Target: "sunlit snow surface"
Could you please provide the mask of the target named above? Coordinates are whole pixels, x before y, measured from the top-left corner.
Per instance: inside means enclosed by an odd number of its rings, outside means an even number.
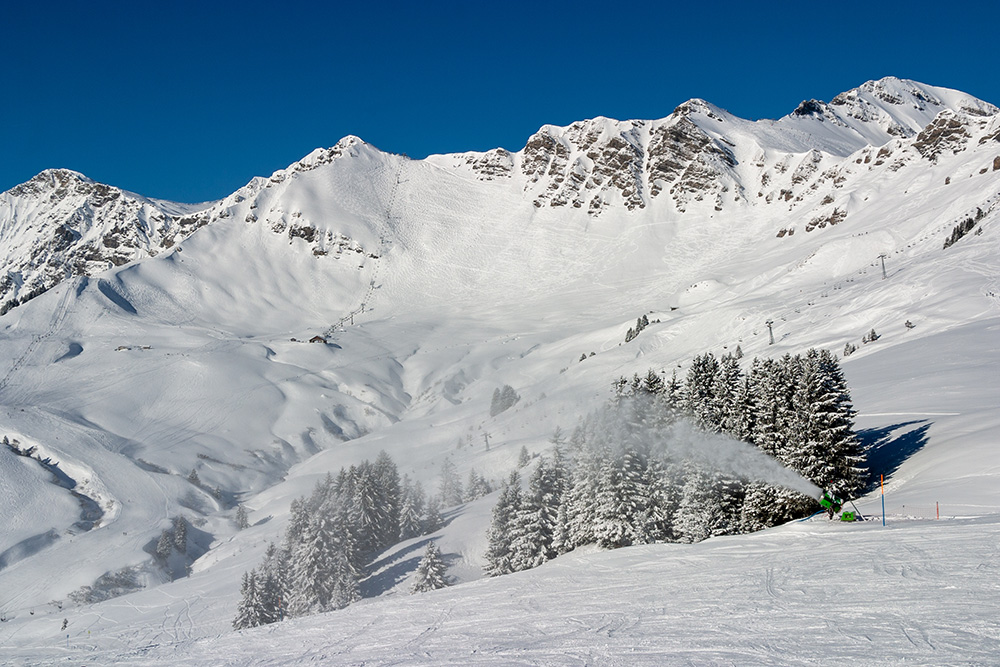
[[[228,216],[202,229],[171,252],[87,279],[75,278],[0,318],[0,433],[38,447],[104,511],[93,530],[80,529],[80,504],[33,462],[0,449],[0,552],[0,661],[147,664],[444,664],[895,664],[990,664],[1000,652],[1000,518],[1000,389],[1000,257],[995,209],[979,223],[983,232],[942,251],[943,241],[962,217],[997,200],[996,142],[974,139],[967,153],[943,153],[933,165],[913,153],[903,167],[855,165],[842,184],[825,183],[804,206],[695,203],[681,215],[664,198],[639,211],[612,206],[599,215],[532,205],[524,180],[483,181],[445,155],[414,162],[357,143],[332,163],[250,186]],[[390,549],[362,589],[373,597],[345,610],[236,634],[230,630],[242,573],[257,564],[268,541],[280,538],[288,505],[327,473],[387,451],[405,472],[433,491],[443,457],[499,480],[514,466],[522,446],[539,455],[557,425],[565,431],[609,398],[613,379],[654,369],[683,373],[694,354],[742,350],[747,357],[795,354],[817,345],[840,353],[848,341],[860,348],[843,362],[875,473],[885,473],[887,521],[844,526],[816,518],[751,536],[569,555],[528,573],[481,581],[491,496],[448,512],[449,524],[435,536],[459,586],[420,596],[405,595],[426,537]],[[187,576],[168,584],[148,552],[179,513],[188,517],[206,549]],[[801,118],[760,125],[702,117],[698,123],[730,124],[740,169],[754,170],[754,143],[786,138],[763,159],[772,167],[781,149],[801,151]],[[138,565],[144,590],[97,604],[76,606],[66,596],[103,574]],[[317,257],[303,240],[272,232],[277,220],[299,220],[353,239],[364,251]],[[812,209],[827,194],[850,212],[837,226],[803,231]],[[836,132],[824,138],[825,167],[862,144],[865,138]],[[513,409],[489,418],[490,395],[508,383],[523,397]],[[236,499],[249,508],[252,528],[237,533],[231,520]],[[874,491],[856,502],[865,514],[881,513],[880,497]],[[645,313],[652,324],[627,345],[624,333]],[[344,320],[325,345],[302,342]],[[865,346],[860,338],[874,326],[882,338]],[[794,237],[775,237],[787,225],[799,225]],[[768,345],[767,319],[774,321],[775,345]]]

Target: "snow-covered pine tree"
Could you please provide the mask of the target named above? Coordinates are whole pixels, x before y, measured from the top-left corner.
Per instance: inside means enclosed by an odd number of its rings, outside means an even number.
[[[289,567],[287,554],[272,542],[268,545],[259,573],[258,578],[261,583],[259,596],[262,610],[261,616],[263,624],[273,623],[284,619],[285,615],[284,608],[288,593],[288,575]]]
[[[697,426],[712,430],[716,427],[713,411],[714,386],[716,376],[719,370],[719,363],[711,352],[694,357],[688,370],[685,381],[683,408]]]
[[[752,397],[752,407],[753,429],[751,433],[751,441],[764,451],[787,465],[783,455],[789,435],[794,426],[794,409],[792,403],[792,396],[797,380],[800,362],[787,355],[782,360],[754,359],[749,375]]]
[[[865,472],[862,466],[863,456],[853,428],[854,412],[845,378],[835,357],[826,350],[810,349],[805,357],[793,399],[796,415],[796,422],[790,441],[793,450],[788,464],[818,485],[843,497],[849,497],[860,490],[864,482]]]
[[[448,456],[442,463],[440,477],[440,488],[439,493],[442,503],[446,507],[452,507],[463,503],[463,493],[462,484],[455,465]]]
[[[332,582],[329,609],[341,609],[361,599],[359,583],[359,576],[357,571],[350,561],[348,554],[350,550],[347,545],[343,545],[335,552],[332,573]],[[344,537],[347,538],[347,533],[343,533]]]
[[[379,484],[371,464],[366,461],[357,467],[356,481],[349,511],[349,516],[359,551],[363,554],[369,554],[378,550],[384,540],[381,533],[388,521]]]
[[[734,356],[726,354],[722,357],[718,366],[718,370],[713,383],[709,414],[713,426],[721,432],[736,436],[741,418],[739,397],[743,376],[738,362]]]
[[[740,532],[753,532],[790,521],[807,513],[810,507],[815,506],[815,502],[798,493],[785,488],[757,481],[746,483],[743,502],[740,509]]]
[[[639,388],[642,393],[654,395],[658,395],[664,393],[666,389],[666,385],[662,377],[654,370],[650,368],[642,379]]]
[[[470,502],[489,494],[492,490],[486,480],[473,468],[470,470],[467,482],[465,486],[465,491],[464,502]]]
[[[510,547],[512,569],[518,571],[535,567],[556,556],[556,550],[553,544],[558,524],[558,515],[565,487],[566,472],[561,451],[556,446],[552,462],[542,459],[535,468],[530,479],[528,492],[523,498],[521,508],[515,519],[517,526],[512,532],[513,536]]]
[[[262,616],[262,610],[259,597],[259,587],[256,572],[252,570],[248,573],[244,571],[241,588],[241,598],[237,606],[237,612],[232,624],[233,628],[238,630],[260,626],[264,623]]]
[[[742,500],[742,487],[734,480],[727,479],[716,473],[688,464],[685,468],[685,480],[682,491],[682,496],[675,516],[674,529],[679,541],[689,543],[698,542],[713,536],[738,532],[740,527],[740,504]]]
[[[235,522],[238,530],[243,530],[250,527],[246,509],[244,505],[241,504],[237,506],[235,517]]]
[[[303,498],[297,498],[292,500],[289,511],[289,521],[284,534],[283,550],[289,558],[293,555],[304,538],[309,522],[309,515]]]
[[[581,445],[569,474],[569,483],[564,495],[563,507],[565,511],[560,512],[556,533],[560,536],[553,547],[561,554],[587,544],[596,542],[595,528],[598,503],[597,499],[601,469],[601,459],[592,448]]]
[[[505,384],[502,388],[495,389],[492,397],[490,411],[490,416],[493,417],[505,411],[514,405],[518,401],[520,397],[510,385]]]
[[[421,535],[423,531],[422,519],[426,501],[422,487],[419,482],[411,483],[408,477],[404,475],[402,483],[402,494],[400,514],[400,533],[401,539],[408,539]]]
[[[167,530],[163,530],[157,542],[155,550],[156,556],[165,562],[170,556],[174,548],[174,542],[172,533]]]
[[[330,608],[334,581],[335,565],[339,556],[338,551],[341,545],[340,536],[336,535],[333,519],[328,511],[319,511],[311,519],[303,536],[303,540],[292,555],[288,611],[291,616],[298,616],[325,611]]]
[[[484,570],[488,576],[500,576],[514,571],[511,564],[511,543],[517,537],[514,533],[517,517],[522,505],[522,495],[520,477],[515,470],[502,487],[497,503],[493,508],[491,524],[487,533],[488,547],[485,555],[486,563]]]
[[[331,498],[341,493],[337,487],[337,483],[334,477],[328,472],[324,477],[316,483],[310,496],[306,499],[305,504],[309,512],[316,512],[325,503]]]
[[[645,486],[645,458],[634,450],[626,449],[620,456],[608,456],[602,461],[596,498],[595,522],[593,530],[598,546],[610,549],[648,542],[645,532],[647,508],[644,503],[647,498]]]
[[[526,446],[522,445],[522,446],[519,452],[517,463],[517,468],[521,469],[526,467],[530,463],[531,457],[528,451]]]
[[[420,593],[439,589],[449,585],[448,578],[446,573],[447,569],[436,543],[432,541],[429,542],[422,558],[418,565],[414,581],[411,590],[411,594]]]
[[[673,523],[679,501],[679,491],[674,485],[675,469],[676,465],[668,461],[662,461],[651,457],[648,461],[644,474],[642,487],[644,492],[642,503],[644,510],[641,516],[641,530],[648,542],[658,542],[675,541]]]
[[[400,538],[401,489],[399,472],[397,466],[383,449],[378,455],[373,465],[373,470],[384,508],[383,513],[383,523],[378,529],[379,547],[384,548],[396,543]]]
[[[428,534],[437,530],[444,525],[444,520],[441,513],[441,504],[438,496],[432,496],[427,501],[425,507],[425,512],[422,518],[422,529],[421,534]]]
[[[182,554],[186,553],[187,545],[187,523],[183,516],[178,516],[173,519],[172,526],[172,530],[174,542],[174,546],[178,552]]]
[[[670,380],[665,383],[664,392],[665,403],[673,409],[680,409],[684,403],[684,387],[682,382],[678,378],[676,368],[672,372]]]
[[[755,425],[753,386],[749,374],[743,374],[735,398],[735,419],[730,434],[737,439],[746,442],[752,442]]]

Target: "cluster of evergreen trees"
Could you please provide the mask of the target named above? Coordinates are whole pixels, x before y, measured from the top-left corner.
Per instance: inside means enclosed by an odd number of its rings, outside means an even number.
[[[489,530],[486,572],[493,576],[534,567],[557,555],[589,543],[611,548],[662,541],[696,542],[714,535],[755,531],[802,515],[818,507],[816,499],[759,481],[743,481],[676,453],[676,449],[657,446],[657,440],[686,437],[682,424],[692,421],[699,430],[726,434],[754,445],[823,488],[846,498],[859,491],[865,480],[860,446],[853,430],[853,411],[848,388],[836,358],[825,350],[811,350],[805,355],[753,361],[745,373],[735,356],[702,355],[694,359],[683,382],[675,375],[666,382],[655,372],[615,382],[615,398],[607,411],[584,419],[565,446],[557,434],[551,457],[540,460],[524,489],[517,472],[503,485]]]
[[[259,567],[244,574],[240,600],[233,626],[240,629],[276,622],[285,618],[342,608],[361,598],[359,584],[369,559],[397,542],[433,532],[444,525],[440,509],[477,499],[493,491],[491,484],[474,469],[470,470],[467,483],[463,485],[453,462],[447,457],[441,466],[439,493],[427,497],[420,482],[401,476],[392,460],[383,450],[373,463],[367,461],[340,471],[336,477],[329,475],[317,484],[311,495],[293,501],[282,545],[270,544]],[[447,585],[446,566],[437,546],[431,542],[418,566],[411,592],[423,592]],[[243,509],[243,521],[237,523],[240,528],[249,526]]]
[[[971,231],[984,216],[984,214],[981,208],[977,208],[976,214],[967,218],[954,227],[950,235],[945,241],[943,245],[943,249],[947,249]]]
[[[510,385],[506,384],[501,388],[495,389],[492,396],[490,410],[490,416],[493,417],[503,412],[512,407],[519,401],[520,397]]]
[[[155,549],[156,556],[165,562],[175,550],[183,555],[186,551],[187,547],[187,521],[181,516],[177,516],[172,519],[172,528],[168,530],[163,530],[157,542]]]
[[[273,622],[286,618],[346,607],[360,598],[359,582],[368,558],[397,542],[435,530],[441,525],[440,505],[437,497],[427,498],[418,482],[413,483],[405,476],[401,479],[395,464],[385,452],[381,452],[373,463],[367,461],[340,471],[336,477],[329,475],[317,485],[311,495],[292,501],[289,520],[282,546],[270,545],[260,566],[244,575],[242,593],[233,627],[240,629]]]
[[[630,329],[626,333],[625,340],[626,344],[636,337],[650,324],[647,315],[644,314],[637,319],[635,327]]]

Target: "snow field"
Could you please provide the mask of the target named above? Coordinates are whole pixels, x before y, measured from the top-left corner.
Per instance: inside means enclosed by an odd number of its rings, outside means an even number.
[[[471,171],[381,154],[363,143],[347,142],[347,155],[310,171],[319,154],[216,205],[230,212],[165,255],[67,283],[0,318],[0,430],[42,444],[75,471],[93,471],[91,486],[115,507],[104,526],[83,534],[66,534],[79,515],[75,501],[23,461],[0,451],[1,508],[30,509],[1,534],[0,551],[56,527],[60,539],[0,571],[0,645],[12,663],[93,660],[102,664],[281,664],[294,662],[443,664],[801,664],[988,663],[999,647],[991,608],[998,604],[996,554],[999,459],[995,450],[998,307],[996,210],[981,221],[983,233],[941,250],[953,226],[999,191],[994,172],[978,173],[996,151],[989,143],[926,165],[916,157],[898,171],[849,161],[845,180],[794,202],[714,210],[702,201],[681,216],[664,197],[633,213],[611,206],[600,217],[530,204],[537,191],[522,179],[480,182]],[[566,556],[531,572],[479,582],[492,497],[449,511],[450,524],[434,536],[461,587],[413,598],[404,595],[426,539],[403,543],[384,553],[367,587],[384,595],[335,613],[238,634],[229,632],[242,573],[257,565],[268,542],[280,538],[289,504],[327,474],[387,450],[404,472],[434,491],[443,457],[450,456],[464,481],[472,468],[496,481],[508,474],[522,445],[539,455],[557,426],[566,431],[609,398],[612,380],[653,369],[683,374],[693,355],[742,349],[747,358],[800,353],[815,345],[840,353],[848,341],[860,348],[844,361],[864,440],[874,446],[873,472],[885,472],[890,527],[803,522],[753,536]],[[150,562],[148,546],[181,513],[212,539],[211,549],[192,564],[192,575],[167,584],[156,570],[141,571],[147,589],[83,608],[56,602],[106,572]],[[753,178],[786,159],[788,179],[807,154],[806,119],[788,118],[770,125],[704,116],[695,121],[733,135],[738,162]],[[345,235],[365,249],[318,257],[305,240],[272,231],[281,222]],[[824,136],[820,171],[862,148],[856,127]],[[509,411],[489,418],[490,395],[508,383],[522,396]],[[839,206],[849,210],[843,223],[805,232],[811,217]],[[237,533],[231,521],[236,501],[249,508],[252,527]],[[627,345],[624,333],[645,313],[652,324]],[[326,345],[301,342],[343,321]],[[911,127],[924,116],[904,108],[895,120]],[[881,507],[877,493],[856,503],[867,514]],[[865,346],[860,340],[873,326],[883,337]],[[889,278],[882,281],[878,255],[885,252]],[[775,345],[768,345],[767,319],[774,320]],[[764,144],[764,168],[751,167]],[[950,92],[927,89],[951,105]],[[940,501],[943,520],[928,520]],[[197,469],[201,486],[185,479]]]

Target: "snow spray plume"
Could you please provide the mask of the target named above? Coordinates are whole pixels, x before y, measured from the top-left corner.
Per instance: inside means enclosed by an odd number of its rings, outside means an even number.
[[[822,495],[822,490],[800,474],[784,466],[774,458],[752,445],[724,434],[707,432],[697,427],[664,402],[662,398],[650,395],[640,395],[623,399],[592,415],[585,424],[593,437],[592,442],[599,447],[619,452],[628,449],[668,460],[687,461],[745,480],[759,481],[783,487],[817,499]]]

